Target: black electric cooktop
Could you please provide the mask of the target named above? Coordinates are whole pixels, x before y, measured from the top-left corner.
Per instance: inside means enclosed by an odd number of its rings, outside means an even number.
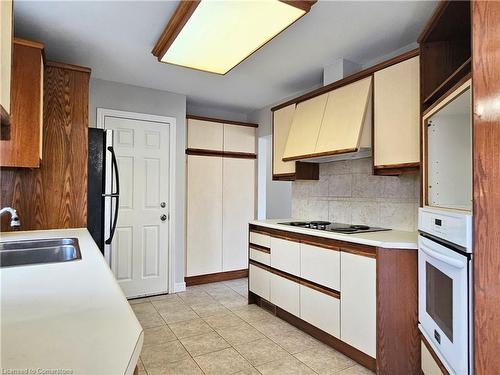
[[[312,229],[333,232],[337,233],[352,234],[383,231],[387,231],[391,229],[376,227],[372,227],[365,225],[361,225],[337,223],[333,223],[326,221],[295,221],[293,222],[289,222],[279,223],[277,224]]]

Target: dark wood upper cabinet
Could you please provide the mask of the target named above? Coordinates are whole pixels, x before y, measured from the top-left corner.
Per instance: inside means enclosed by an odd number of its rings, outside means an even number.
[[[7,140],[1,140],[0,167],[14,167],[35,168],[39,167],[42,156],[43,105],[43,78],[44,74],[43,49],[43,44],[22,39],[14,38],[13,45],[11,80],[10,125],[9,131],[10,135]]]
[[[39,168],[1,168],[0,199],[1,206],[11,206],[17,209],[21,222],[21,230],[37,230],[69,228],[84,228],[87,224],[87,174],[88,152],[88,105],[90,69],[61,63],[47,62],[45,69],[44,105],[43,124],[44,132],[43,143],[44,155]],[[1,231],[11,230],[6,214],[1,221]]]
[[[425,27],[418,39],[420,45],[421,89],[422,110],[426,110],[466,76],[471,70],[471,22],[470,1],[443,1],[438,3],[434,13]]]

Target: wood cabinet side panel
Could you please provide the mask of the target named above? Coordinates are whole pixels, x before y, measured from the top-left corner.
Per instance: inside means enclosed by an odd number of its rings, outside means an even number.
[[[374,166],[395,165],[410,163],[418,163],[420,159],[420,137],[419,132],[420,114],[419,67],[419,56],[413,58],[374,73]]]
[[[46,67],[45,72],[44,95],[44,116],[43,159],[39,169],[2,169],[1,192],[1,206],[13,206],[18,210],[23,230],[30,230],[87,227],[87,170],[88,148],[88,110],[89,74],[55,67]],[[9,230],[8,220],[5,216],[2,220],[2,230]]]
[[[40,88],[43,84],[42,68],[41,49],[14,43],[13,48],[11,92],[11,119],[10,140],[1,140],[0,160],[1,166],[14,167],[26,167],[31,168],[38,167],[40,163],[40,130],[42,126],[41,118],[43,98]]]
[[[377,369],[380,374],[418,374],[420,370],[420,360],[418,322],[418,277],[417,250],[382,249],[378,247],[377,255]]]

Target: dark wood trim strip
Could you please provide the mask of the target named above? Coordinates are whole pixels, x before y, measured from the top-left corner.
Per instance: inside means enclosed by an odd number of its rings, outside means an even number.
[[[249,292],[248,297],[249,303],[253,303],[269,311],[278,317],[293,325],[299,329],[342,353],[357,362],[373,371],[376,371],[376,359],[364,353],[335,337],[275,305],[254,293]]]
[[[200,1],[198,0],[191,0],[180,2],[171,18],[151,52],[155,56],[161,61],[162,57],[178,35],[196,9]]]
[[[257,229],[249,229],[251,230],[249,231],[254,233],[263,235],[270,236],[270,234],[266,231],[261,230]]]
[[[204,156],[219,157],[229,158],[252,159],[256,159],[257,155],[253,153],[234,152],[230,151],[207,150],[205,149],[195,149],[189,148],[184,152],[188,155]]]
[[[186,119],[192,119],[204,121],[214,122],[221,123],[229,125],[233,125],[249,127],[258,128],[258,124],[254,123],[250,123],[238,121],[228,120],[221,119],[208,117],[193,115],[186,115]]]
[[[331,244],[326,241],[317,241],[313,239],[302,239],[301,242],[307,245],[318,247],[329,250],[337,251],[341,251],[340,247],[334,244]]]
[[[286,162],[287,161],[295,161],[305,159],[321,157],[325,157],[332,156],[349,153],[357,152],[359,148],[347,148],[349,149],[344,149],[332,151],[318,153],[312,154],[308,154],[290,157],[285,158],[281,159]]]
[[[314,246],[322,247],[328,249],[334,250],[339,249],[342,251],[373,258],[376,258],[376,247],[367,245],[354,243],[345,241],[310,235],[303,234],[284,230],[277,230],[277,229],[260,226],[253,224],[249,224],[249,230],[274,237],[297,242],[302,242],[306,244],[314,244]]]
[[[449,375],[449,373],[445,367],[442,362],[439,358],[435,353],[433,349],[430,345],[425,337],[420,332],[420,338],[428,350],[440,369],[444,375]]]
[[[240,269],[242,270],[229,271],[209,274],[193,276],[185,277],[184,279],[187,286],[191,286],[209,283],[229,280],[241,278],[248,277],[248,269]]]
[[[341,293],[338,291],[332,289],[313,282],[301,278],[300,281],[300,285],[302,285],[327,295],[337,299],[341,299]]]
[[[44,47],[44,44],[39,42],[34,41],[20,38],[16,37],[13,38],[13,43],[16,44],[25,46],[33,48],[42,49],[43,51]]]
[[[270,254],[271,251],[270,248],[265,247],[258,245],[257,245],[250,243],[249,246],[249,248],[254,250],[262,252],[268,254]]]
[[[471,72],[463,77],[440,97],[433,102],[430,106],[423,111],[422,116],[423,117],[433,110],[436,107],[441,104],[444,100],[448,99],[449,96],[472,77],[472,76]]]
[[[296,283],[310,288],[335,298],[340,299],[341,297],[341,292],[302,278],[288,273],[271,267],[251,259],[250,258],[249,264],[256,266],[269,272],[287,279]]]
[[[412,162],[408,163],[402,163],[398,164],[382,165],[374,166],[375,169],[392,169],[411,168],[420,168],[420,162]]]
[[[319,88],[310,92],[282,103],[272,108],[271,111],[275,111],[288,105],[305,101],[333,90],[367,77],[378,71],[414,57],[419,55],[419,49],[417,48],[385,61],[368,68],[325,86]]]
[[[278,0],[289,5],[300,9],[305,11],[306,13],[310,11],[311,7],[318,1],[316,0]]]
[[[59,62],[53,61],[47,61],[46,64],[47,67],[51,67],[64,69],[86,73],[91,74],[91,68],[76,65]]]

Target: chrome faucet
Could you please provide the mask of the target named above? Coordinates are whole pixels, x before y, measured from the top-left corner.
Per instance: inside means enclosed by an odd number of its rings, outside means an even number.
[[[10,207],[5,207],[0,209],[0,216],[1,216],[6,213],[9,213],[11,217],[10,223],[10,227],[13,228],[19,228],[21,224],[16,210]]]

